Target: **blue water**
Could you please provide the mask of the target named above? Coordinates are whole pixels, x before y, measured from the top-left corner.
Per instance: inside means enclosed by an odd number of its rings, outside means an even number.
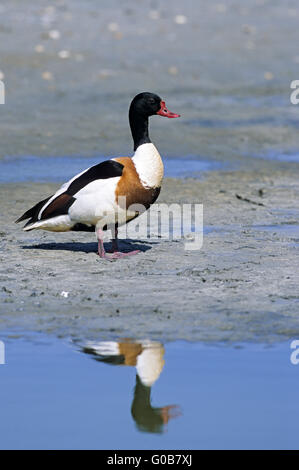
[[[7,158],[0,160],[0,182],[5,183],[33,181],[34,182],[63,182],[68,180],[85,169],[107,159],[107,157],[63,157],[43,158],[35,156],[25,156],[17,159]],[[175,158],[164,158],[165,177],[186,177],[190,176],[197,177],[203,172],[221,168],[221,163],[209,160],[190,158],[183,159]]]
[[[178,449],[283,449],[298,448],[298,429],[299,407],[298,397],[299,377],[299,365],[292,365],[290,343],[284,343],[270,347],[260,345],[216,346],[178,342],[163,345],[159,344],[161,372],[152,386],[146,386],[141,382],[134,365],[123,365],[122,357],[99,355],[84,352],[80,345],[37,335],[34,340],[12,339],[5,341],[6,365],[0,365],[0,449],[7,449]]]
[[[249,155],[258,158],[265,158],[265,159],[277,161],[291,163],[299,163],[299,152],[290,152],[286,153],[280,152],[274,153],[276,152],[270,152],[260,155],[251,154]]]

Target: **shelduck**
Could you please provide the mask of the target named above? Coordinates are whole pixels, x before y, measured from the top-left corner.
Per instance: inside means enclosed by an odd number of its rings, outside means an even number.
[[[92,355],[94,359],[112,365],[136,367],[136,380],[131,408],[131,413],[138,429],[144,432],[160,433],[166,431],[166,426],[169,420],[180,416],[182,413],[181,407],[175,404],[158,407],[152,405],[151,398],[151,389],[158,379],[163,369],[165,362],[164,358],[165,350],[163,345],[157,341],[145,340],[134,341],[129,339],[118,341],[104,341],[100,342],[88,341],[84,346],[83,351],[88,354]]]
[[[98,242],[98,253],[101,258],[108,259],[114,259],[138,253],[137,250],[126,253],[118,251],[117,231],[119,226],[130,221],[140,215],[140,211],[134,209],[133,205],[142,205],[146,210],[154,203],[160,192],[163,175],[163,164],[159,152],[149,138],[148,127],[149,116],[158,115],[170,118],[180,117],[180,115],[170,112],[161,98],[154,93],[144,92],[135,96],[131,103],[129,110],[129,121],[134,144],[134,156],[113,158],[86,169],[61,186],[55,194],[39,202],[33,207],[24,213],[16,222],[29,219],[22,230],[28,231],[38,229],[60,232],[71,231],[95,231]],[[108,255],[105,250],[103,240],[103,231],[113,227],[112,252]]]

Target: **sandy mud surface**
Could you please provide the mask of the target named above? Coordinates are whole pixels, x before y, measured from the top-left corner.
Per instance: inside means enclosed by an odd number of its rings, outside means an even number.
[[[180,339],[208,341],[272,341],[285,339],[299,334],[298,254],[299,240],[299,194],[298,171],[281,170],[242,172],[216,172],[208,174],[204,180],[188,179],[184,180],[166,179],[158,202],[200,202],[204,204],[204,244],[200,251],[184,251],[184,241],[152,240],[122,242],[122,249],[140,248],[142,252],[134,257],[111,262],[100,260],[96,253],[96,243],[93,233],[54,233],[37,231],[25,233],[13,221],[27,208],[57,187],[52,184],[10,184],[1,186],[1,233],[0,304],[1,314],[0,327],[5,330],[24,331],[41,331],[74,338],[149,337],[164,340]]]
[[[277,152],[291,152],[299,146],[298,131],[298,114],[295,106],[290,105],[290,82],[298,78],[299,9],[297,0],[281,1],[254,0],[209,2],[205,0],[166,1],[138,0],[88,0],[34,0],[2,0],[0,7],[0,75],[6,86],[6,104],[0,108],[0,157],[32,155],[54,156],[75,155],[128,155],[132,149],[127,118],[129,102],[139,92],[147,90],[156,92],[164,98],[170,109],[183,116],[174,123],[156,118],[151,121],[152,136],[163,155],[178,156],[197,155],[248,166],[248,156]]]

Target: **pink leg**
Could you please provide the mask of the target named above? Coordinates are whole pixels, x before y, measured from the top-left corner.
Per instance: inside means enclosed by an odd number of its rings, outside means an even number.
[[[98,254],[100,257],[101,258],[105,259],[109,259],[106,254],[103,241],[103,233],[101,229],[98,229],[96,232],[97,237],[98,241]]]
[[[105,251],[103,240],[103,233],[101,229],[98,229],[96,233],[97,233],[98,245],[98,253],[101,258],[108,260],[117,259],[136,254],[140,252],[140,250],[135,250],[127,253],[121,252],[118,251],[117,229],[116,228],[115,235],[115,239],[112,240],[112,250],[110,255],[108,256]]]

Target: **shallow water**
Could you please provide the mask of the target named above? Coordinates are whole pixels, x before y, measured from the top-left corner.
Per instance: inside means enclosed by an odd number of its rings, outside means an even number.
[[[269,152],[262,155],[250,155],[250,156],[258,158],[264,158],[270,160],[282,162],[293,163],[299,163],[299,152],[291,152],[287,153],[279,152],[277,153],[273,152]]]
[[[270,347],[259,345],[239,344],[234,347],[221,345],[205,346],[199,343],[176,342],[163,344],[158,342],[125,340],[118,342],[69,343],[40,335],[31,335],[30,340],[11,338],[6,341],[6,365],[0,365],[1,449],[73,448],[124,449],[188,449],[192,448],[281,449],[298,448],[297,427],[299,407],[297,397],[299,381],[299,366],[290,364],[291,351],[289,341]]]
[[[87,168],[103,161],[107,160],[107,157],[95,157],[91,158],[73,157],[57,157],[50,159],[33,156],[23,156],[25,157],[15,159],[7,158],[0,160],[0,183],[11,183],[32,181],[33,182],[62,182],[71,178],[76,174]],[[165,177],[198,177],[203,171],[216,170],[224,166],[217,162],[211,160],[197,159],[164,158]]]

